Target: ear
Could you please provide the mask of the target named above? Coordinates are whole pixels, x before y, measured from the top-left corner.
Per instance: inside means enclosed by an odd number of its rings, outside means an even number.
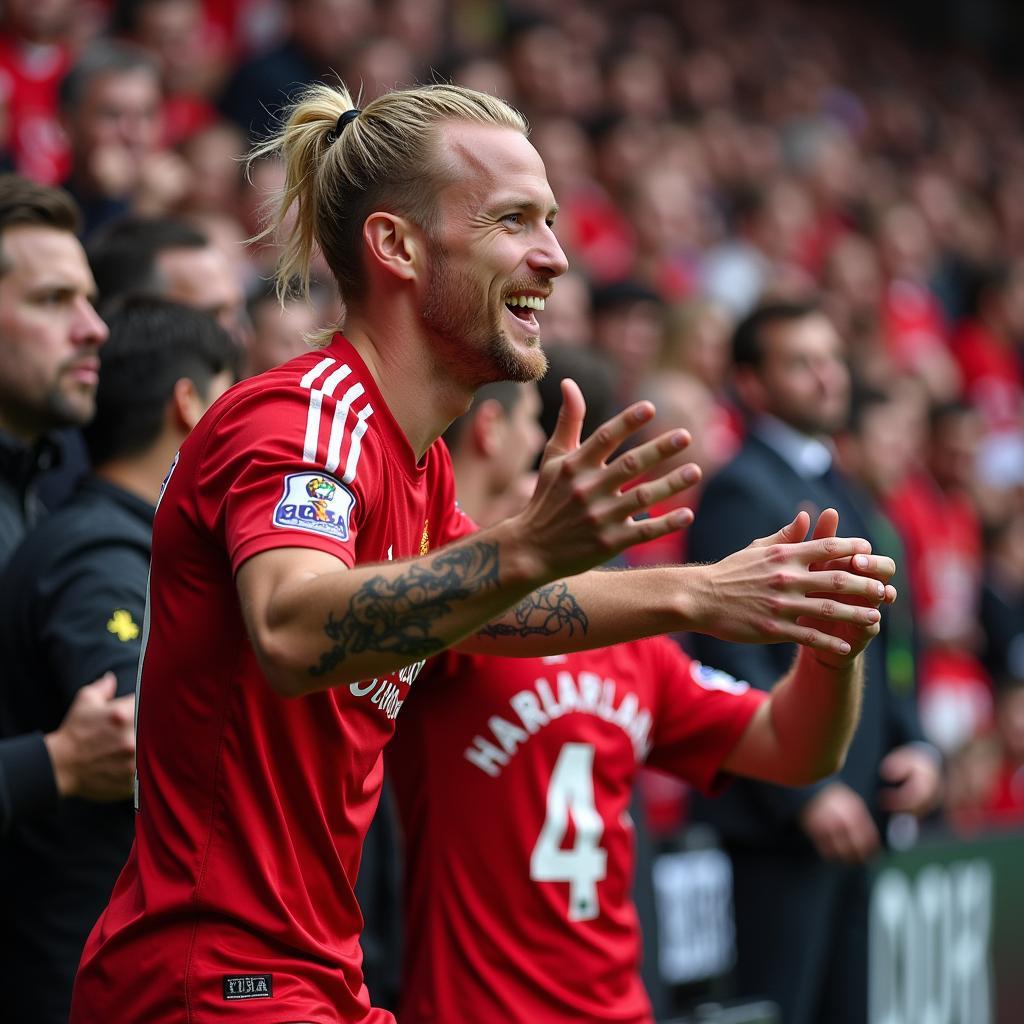
[[[415,280],[424,263],[425,247],[422,231],[414,224],[405,218],[388,212],[378,211],[368,216],[363,227],[363,239],[366,244],[369,262],[385,270],[401,280]]]
[[[762,413],[768,409],[769,403],[768,391],[757,370],[749,365],[743,365],[735,368],[733,376],[733,385],[743,405],[749,412]]]
[[[487,458],[493,457],[502,442],[502,428],[505,418],[504,410],[500,403],[493,399],[487,399],[474,408],[470,414],[472,418],[471,425],[473,443],[477,452]]]
[[[194,382],[188,378],[180,378],[175,382],[169,405],[169,411],[175,429],[183,434],[187,435],[196,425],[206,409],[206,404],[201,397]]]

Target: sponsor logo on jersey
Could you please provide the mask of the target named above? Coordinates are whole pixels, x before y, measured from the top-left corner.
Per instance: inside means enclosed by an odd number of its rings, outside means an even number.
[[[272,974],[260,974],[256,975],[223,976],[223,999],[228,1000],[237,1000],[267,998],[272,998]]]
[[[750,687],[748,682],[738,680],[726,672],[706,666],[694,660],[691,664],[691,675],[695,683],[708,691],[721,691],[736,695],[740,695],[746,692]]]
[[[424,556],[428,554],[430,549],[429,534],[429,520],[425,520],[419,546],[419,555]]]
[[[344,484],[323,473],[288,474],[284,479],[283,494],[274,511],[273,522],[275,526],[291,529],[301,529],[343,541],[349,539],[349,526],[351,513],[355,503],[355,497]]]

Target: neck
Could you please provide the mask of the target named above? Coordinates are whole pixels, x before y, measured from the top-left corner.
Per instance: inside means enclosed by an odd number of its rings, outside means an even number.
[[[140,454],[109,459],[95,468],[94,472],[96,476],[155,506],[158,500],[161,486],[177,450],[177,444],[159,443]]]
[[[395,315],[371,322],[358,314],[351,314],[345,325],[344,334],[357,350],[372,375],[392,414],[408,440],[418,460],[454,419],[468,409],[473,393],[472,389],[461,384],[441,365],[417,318]]]

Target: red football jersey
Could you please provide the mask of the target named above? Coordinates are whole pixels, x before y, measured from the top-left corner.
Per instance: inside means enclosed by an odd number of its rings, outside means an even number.
[[[358,942],[362,921],[353,891],[363,839],[377,804],[383,769],[381,754],[420,663],[389,675],[293,699],[276,695],[259,668],[243,623],[234,578],[243,561],[267,549],[308,546],[334,555],[347,566],[416,556],[474,529],[457,507],[447,450],[436,443],[419,463],[355,348],[338,335],[331,344],[236,386],[216,403],[183,445],[164,488],[155,520],[150,598],[138,698],[137,839],[111,900],[86,945],[71,1012],[75,1024],[243,1021],[247,1024],[386,1022],[392,1015],[369,1007]]]
[[[659,638],[543,660],[471,656],[449,652],[432,661],[406,706],[387,760],[407,841],[405,907],[408,940],[399,1019],[403,1024],[501,1021],[505,1024],[550,1024],[597,1020],[648,1024],[653,1017],[639,974],[640,939],[637,915],[630,896],[634,854],[629,810],[633,780],[641,763],[671,772],[710,792],[718,785],[720,766],[767,695],[691,661],[670,640]]]

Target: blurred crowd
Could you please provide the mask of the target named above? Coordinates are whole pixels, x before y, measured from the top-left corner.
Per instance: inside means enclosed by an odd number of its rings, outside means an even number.
[[[167,296],[211,311],[242,348],[245,374],[258,372],[303,349],[303,336],[343,315],[326,267],[314,285],[315,306],[289,299],[281,311],[267,286],[275,251],[259,234],[261,205],[282,182],[282,168],[268,158],[246,167],[244,156],[274,125],[279,111],[301,83],[339,78],[366,100],[394,87],[443,78],[500,95],[525,112],[560,205],[557,230],[573,269],[556,286],[541,321],[546,348],[589,348],[614,385],[616,403],[654,396],[663,418],[691,428],[694,456],[709,477],[737,451],[745,429],[730,387],[733,325],[761,302],[814,300],[825,310],[844,340],[853,381],[849,420],[836,438],[838,460],[889,515],[901,552],[914,638],[892,673],[916,680],[924,733],[947,758],[947,817],[965,830],[987,821],[1024,822],[1024,210],[1024,135],[1020,119],[1021,87],[967,51],[924,51],[853,4],[802,4],[787,0],[667,3],[467,0],[8,0],[0,34],[0,166],[70,192],[85,214],[82,236],[102,294],[124,290],[124,279],[159,258]],[[685,538],[636,554],[637,561],[685,558]],[[179,268],[174,256],[192,248],[208,255]],[[155,239],[158,221],[174,238]]]

